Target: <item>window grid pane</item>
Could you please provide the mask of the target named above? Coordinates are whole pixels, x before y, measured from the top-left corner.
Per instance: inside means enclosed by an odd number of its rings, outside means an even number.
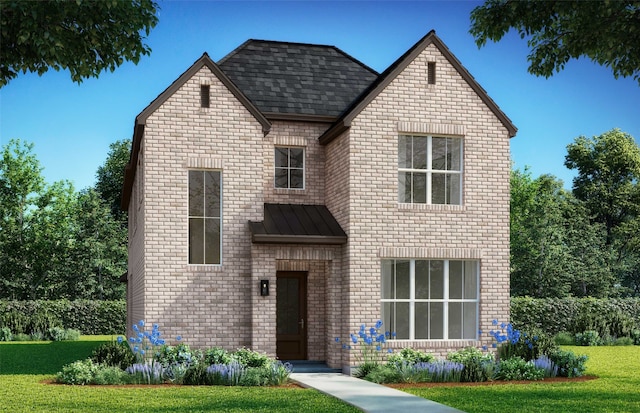
[[[400,135],[398,139],[398,203],[440,204],[462,205],[462,139],[422,136]]]
[[[479,277],[477,273],[478,266],[476,261],[446,260],[382,260],[381,306],[383,322],[392,332],[396,332],[396,339],[425,340],[444,340],[477,339],[478,302],[477,295]]]
[[[275,147],[274,164],[274,184],[275,188],[288,189],[304,189],[304,148]]]
[[[209,170],[191,170],[188,174],[188,192],[189,229],[188,239],[189,243],[188,264],[221,264],[221,223],[222,207],[221,172]]]

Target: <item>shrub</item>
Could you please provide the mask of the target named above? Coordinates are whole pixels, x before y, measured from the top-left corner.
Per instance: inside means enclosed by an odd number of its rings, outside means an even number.
[[[633,330],[630,334],[631,339],[632,338],[634,345],[640,345],[640,329],[635,329],[637,330]]]
[[[284,384],[288,382],[293,368],[290,363],[284,363],[277,361],[268,365],[269,373],[269,385],[280,385]]]
[[[243,386],[265,386],[269,384],[270,379],[269,372],[264,368],[247,368],[244,372],[240,377],[238,385]]]
[[[223,348],[219,347],[212,347],[214,348],[207,349],[204,353],[204,362],[206,365],[219,364],[229,364],[232,360],[231,354]]]
[[[66,339],[66,336],[65,329],[61,327],[51,327],[50,329],[49,327],[47,337],[53,341],[62,341]]]
[[[558,368],[558,376],[571,378],[574,377],[581,377],[586,369],[586,362],[589,358],[585,355],[577,356],[572,351],[558,349],[548,356]]]
[[[363,378],[368,381],[380,384],[396,383],[407,382],[412,382],[403,377],[402,368],[396,364],[389,364],[387,365],[376,365],[376,367],[369,371],[369,373],[365,376]]]
[[[129,383],[129,375],[124,371],[119,368],[114,366],[110,366],[100,365],[95,371],[91,384],[104,385],[112,385],[125,384]]]
[[[421,363],[427,363],[435,361],[435,357],[431,354],[410,348],[404,348],[396,353],[394,353],[388,356],[387,363],[400,365],[404,363],[412,364]]]
[[[200,352],[196,350],[191,350],[187,344],[181,343],[176,346],[163,345],[157,350],[155,352],[153,356],[154,360],[166,367],[177,364],[184,364],[187,366],[198,363],[202,357]]]
[[[255,351],[245,348],[240,348],[232,354],[232,359],[236,361],[245,367],[262,367],[266,366],[269,362],[269,358],[266,354]]]
[[[508,359],[502,360],[498,363],[494,377],[498,380],[540,380],[544,378],[544,371],[536,367],[533,361],[526,361],[520,357],[513,357]]]
[[[365,378],[372,372],[377,369],[381,365],[377,362],[373,361],[371,362],[365,362],[359,365],[355,370],[353,374],[355,378],[361,378],[361,379]]]
[[[109,342],[101,345],[94,349],[91,356],[92,361],[97,364],[102,364],[108,366],[116,367],[123,370],[132,365],[136,362],[136,358],[128,345],[123,342]]]
[[[511,297],[511,320],[515,327],[524,330],[534,327],[543,329],[547,334],[553,335],[564,330],[573,334],[590,330],[597,330],[601,337],[609,336],[618,337],[629,336],[632,329],[640,329],[640,298],[609,299],[577,298],[572,297],[559,299],[554,298],[536,299],[529,297]]]
[[[55,382],[74,385],[82,385],[91,384],[98,369],[97,365],[93,363],[91,359],[87,359],[81,360],[63,366],[62,371],[56,374]]]
[[[225,383],[214,383],[211,378],[211,377],[207,372],[207,367],[204,363],[200,363],[188,367],[183,376],[182,380],[182,384],[187,385],[202,385],[221,384]]]
[[[8,327],[4,327],[0,328],[0,341],[10,341],[13,339],[13,335],[11,331]]]
[[[553,339],[556,345],[575,345],[575,343],[574,336],[568,332],[560,332],[555,335]]]
[[[465,382],[481,382],[486,381],[492,377],[495,361],[494,363],[493,355],[482,353],[479,349],[472,347],[467,347],[467,348],[448,354],[447,359],[453,362],[461,363],[464,367],[462,372],[460,381]]]
[[[600,345],[602,341],[598,332],[594,330],[589,330],[582,333],[577,333],[575,336],[575,341],[576,345],[581,346],[596,346]]]
[[[499,323],[498,320],[493,320],[493,326],[500,327],[490,331],[489,335],[497,342],[493,345],[497,348],[497,359],[504,360],[516,357],[520,357],[527,361],[536,359],[541,355],[549,354],[557,348],[552,339],[544,333],[541,329],[534,328],[526,333],[514,328],[511,323]]]
[[[81,334],[79,330],[69,328],[65,330],[65,340],[70,341],[78,341],[80,338]]]
[[[617,346],[630,346],[634,345],[634,340],[630,337],[619,337],[613,341],[612,345]]]
[[[31,337],[27,334],[23,333],[18,333],[13,336],[13,341],[31,341]]]

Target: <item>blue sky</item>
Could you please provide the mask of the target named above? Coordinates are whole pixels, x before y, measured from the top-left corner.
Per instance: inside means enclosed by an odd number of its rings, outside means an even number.
[[[387,67],[429,31],[433,29],[519,129],[517,136],[511,140],[512,157],[518,169],[529,165],[534,176],[550,173],[564,180],[567,188],[575,174],[564,167],[565,147],[580,135],[595,136],[616,127],[640,139],[640,86],[632,79],[614,79],[609,69],[598,66],[586,59],[569,62],[563,71],[548,79],[536,77],[527,72],[527,44],[512,32],[501,41],[478,49],[468,31],[470,11],[480,2],[455,1],[381,2],[332,2],[160,1],[159,23],[147,38],[152,54],[142,58],[138,65],[126,63],[113,73],[104,73],[97,79],[89,79],[78,85],[72,82],[68,73],[51,71],[40,77],[34,74],[21,75],[0,90],[0,144],[5,145],[12,137],[33,142],[47,182],[70,179],[78,190],[94,184],[96,170],[105,160],[110,142],[123,139],[131,139],[135,117],[172,82],[206,51],[217,61],[249,38],[334,45],[380,72]]]

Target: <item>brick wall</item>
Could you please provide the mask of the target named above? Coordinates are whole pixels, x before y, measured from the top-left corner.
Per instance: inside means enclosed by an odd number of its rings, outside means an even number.
[[[335,199],[327,196],[328,205],[334,203],[340,222],[348,228],[349,242],[347,250],[348,281],[350,290],[348,330],[356,330],[361,323],[372,324],[380,317],[380,286],[381,260],[385,258],[457,258],[478,259],[481,264],[480,289],[480,328],[490,331],[492,319],[508,320],[509,302],[509,140],[507,130],[436,48],[431,44],[411,63],[353,120],[349,132],[330,144],[327,149],[328,166],[331,162],[333,146],[348,145],[349,159],[348,170],[349,196],[338,194]],[[401,132],[442,136],[461,136],[464,140],[463,206],[432,205],[398,205],[398,157],[397,138]],[[410,345],[443,354],[466,345],[482,345],[474,341],[395,342],[396,347]],[[435,60],[438,71],[435,85],[427,85],[427,63]],[[343,185],[340,181],[327,178],[327,195],[339,190],[332,185]],[[348,218],[342,215],[346,197],[348,205]]]

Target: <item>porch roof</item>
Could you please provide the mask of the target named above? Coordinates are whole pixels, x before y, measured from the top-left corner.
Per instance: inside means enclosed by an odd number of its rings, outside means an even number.
[[[278,243],[313,244],[345,244],[348,237],[325,205],[272,204],[264,204],[264,221],[260,222],[248,221],[252,235],[252,243]]]

